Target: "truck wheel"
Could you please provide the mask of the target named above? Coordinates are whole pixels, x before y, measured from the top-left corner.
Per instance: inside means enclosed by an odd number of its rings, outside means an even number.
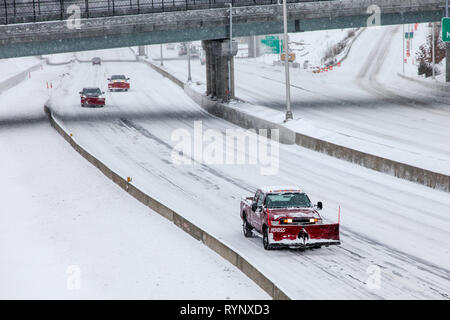
[[[248,238],[253,236],[252,230],[253,228],[249,225],[246,219],[247,218],[244,218],[243,225],[243,230],[244,236]]]
[[[265,250],[272,250],[273,248],[274,247],[269,244],[269,238],[268,236],[267,227],[264,227],[263,230],[263,245]]]

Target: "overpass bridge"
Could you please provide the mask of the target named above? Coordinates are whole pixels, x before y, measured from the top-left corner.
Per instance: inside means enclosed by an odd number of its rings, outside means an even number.
[[[233,85],[229,88],[227,66],[233,59],[233,52],[226,52],[228,47],[226,40],[229,36],[229,10],[226,3],[233,3],[233,37],[240,37],[254,35],[276,34],[283,33],[282,6],[275,3],[279,0],[0,0],[0,59],[5,58],[143,45],[202,40],[207,54],[207,75],[208,89],[213,96],[223,97],[224,92],[232,91]],[[319,30],[368,26],[368,19],[375,13],[370,9],[375,6],[379,9],[381,25],[439,21],[444,15],[445,0],[288,0],[288,29],[289,33]],[[79,28],[73,28],[70,17],[74,13],[67,9],[72,5],[76,5],[80,10]]]

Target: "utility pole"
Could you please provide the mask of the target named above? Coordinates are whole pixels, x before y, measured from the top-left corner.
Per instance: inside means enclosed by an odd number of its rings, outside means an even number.
[[[413,45],[413,41],[414,35],[413,37],[410,37],[410,50],[412,57],[412,64],[414,64],[414,54]],[[411,36],[411,33],[414,33],[414,26],[412,23],[410,26],[410,31],[409,35]]]
[[[231,69],[232,49],[232,24],[232,3],[228,3],[230,11],[229,16],[230,22],[229,43],[229,51],[230,49],[228,60],[228,99],[226,100],[230,101],[231,99],[231,89],[232,91],[231,84]]]
[[[285,71],[286,93],[286,109],[287,107],[285,122],[294,118],[291,110],[290,92],[290,88],[289,65],[289,49],[287,23],[287,9],[286,0],[283,0],[283,9],[284,31],[284,42],[285,64]]]
[[[402,54],[402,63],[403,75],[405,72],[405,32],[404,23],[402,26],[403,30],[402,37],[402,43],[403,47]]]
[[[432,78],[435,79],[435,22],[433,22],[432,25]]]
[[[192,80],[191,75],[191,51],[190,42],[188,42],[186,43],[187,47],[188,61],[188,81],[191,81]]]
[[[162,66],[164,65],[163,62],[163,46],[164,45],[160,44],[160,58],[161,56],[160,61],[161,61],[160,65]]]
[[[450,82],[450,42],[445,42],[445,56],[446,60],[445,65],[445,82]],[[446,0],[445,5],[445,16],[447,19],[448,15],[448,0]],[[442,29],[443,25],[441,25],[441,27]]]

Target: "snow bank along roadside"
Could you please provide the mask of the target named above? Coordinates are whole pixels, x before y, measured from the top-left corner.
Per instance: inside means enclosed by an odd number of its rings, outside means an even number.
[[[38,62],[38,63],[24,70],[9,78],[5,80],[0,82],[0,93],[13,87],[21,82],[26,79],[30,72],[34,71],[38,69],[42,66],[43,62]]]
[[[450,85],[446,84],[448,83],[443,83],[436,80],[436,81],[429,79],[428,80],[424,78],[407,76],[401,73],[397,73],[398,76],[402,78],[419,84],[428,88],[435,89],[439,89],[437,90],[448,92],[450,89]]]
[[[56,66],[59,65],[66,65],[74,62],[76,60],[72,59],[67,61],[59,62],[52,62],[50,58],[41,56],[39,58],[41,61],[34,65],[22,71],[7,79],[0,82],[0,94],[5,91],[17,85],[26,79],[29,74],[30,73],[37,70],[42,67],[44,63],[48,65]]]
[[[186,93],[190,97],[205,110],[214,115],[246,129],[279,129],[280,135],[280,142],[287,144],[294,144],[344,160],[360,165],[364,167],[427,186],[439,190],[450,192],[450,176],[410,165],[353,149],[303,134],[297,132],[282,125],[258,117],[247,113],[241,109],[233,108],[232,104],[228,105],[208,99],[205,95],[197,91],[189,84],[183,82],[167,71],[152,63],[146,60],[141,60],[162,75],[166,77],[182,88]]]
[[[367,29],[365,28],[359,28],[361,29],[357,30],[355,35],[348,43],[345,48],[343,53],[342,53],[337,61],[333,66],[335,66],[339,63],[340,63],[344,62],[347,58],[349,54],[354,42],[358,39],[362,32],[363,32]]]
[[[0,147],[3,152],[0,161],[2,203],[0,213],[0,299],[107,299],[199,299],[271,299],[271,297],[235,267],[204,245],[180,230],[176,226],[136,200],[126,193],[85,160],[51,128],[42,107],[43,103],[39,97],[26,105],[17,100],[9,109],[0,108],[0,119],[27,117],[29,113],[42,115],[42,121],[29,126],[26,122],[0,127]],[[18,91],[25,90],[31,81],[27,81],[12,90]]]
[[[239,269],[265,291],[274,299],[290,299],[282,290],[238,253],[213,236],[209,234],[192,223],[157,200],[146,194],[135,186],[126,178],[122,177],[110,169],[102,162],[91,154],[73,139],[70,133],[66,132],[53,115],[50,107],[44,105],[44,110],[51,124],[60,135],[82,156],[98,169],[107,177],[140,202],[174,223],[178,227],[190,235],[197,240],[201,241],[207,246]]]

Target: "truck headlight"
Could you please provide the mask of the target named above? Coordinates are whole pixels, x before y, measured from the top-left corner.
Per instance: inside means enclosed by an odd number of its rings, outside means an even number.
[[[284,219],[283,222],[286,223],[291,223],[294,221],[290,218],[286,219]]]
[[[311,218],[310,221],[310,223],[315,223],[319,220],[316,218]]]

